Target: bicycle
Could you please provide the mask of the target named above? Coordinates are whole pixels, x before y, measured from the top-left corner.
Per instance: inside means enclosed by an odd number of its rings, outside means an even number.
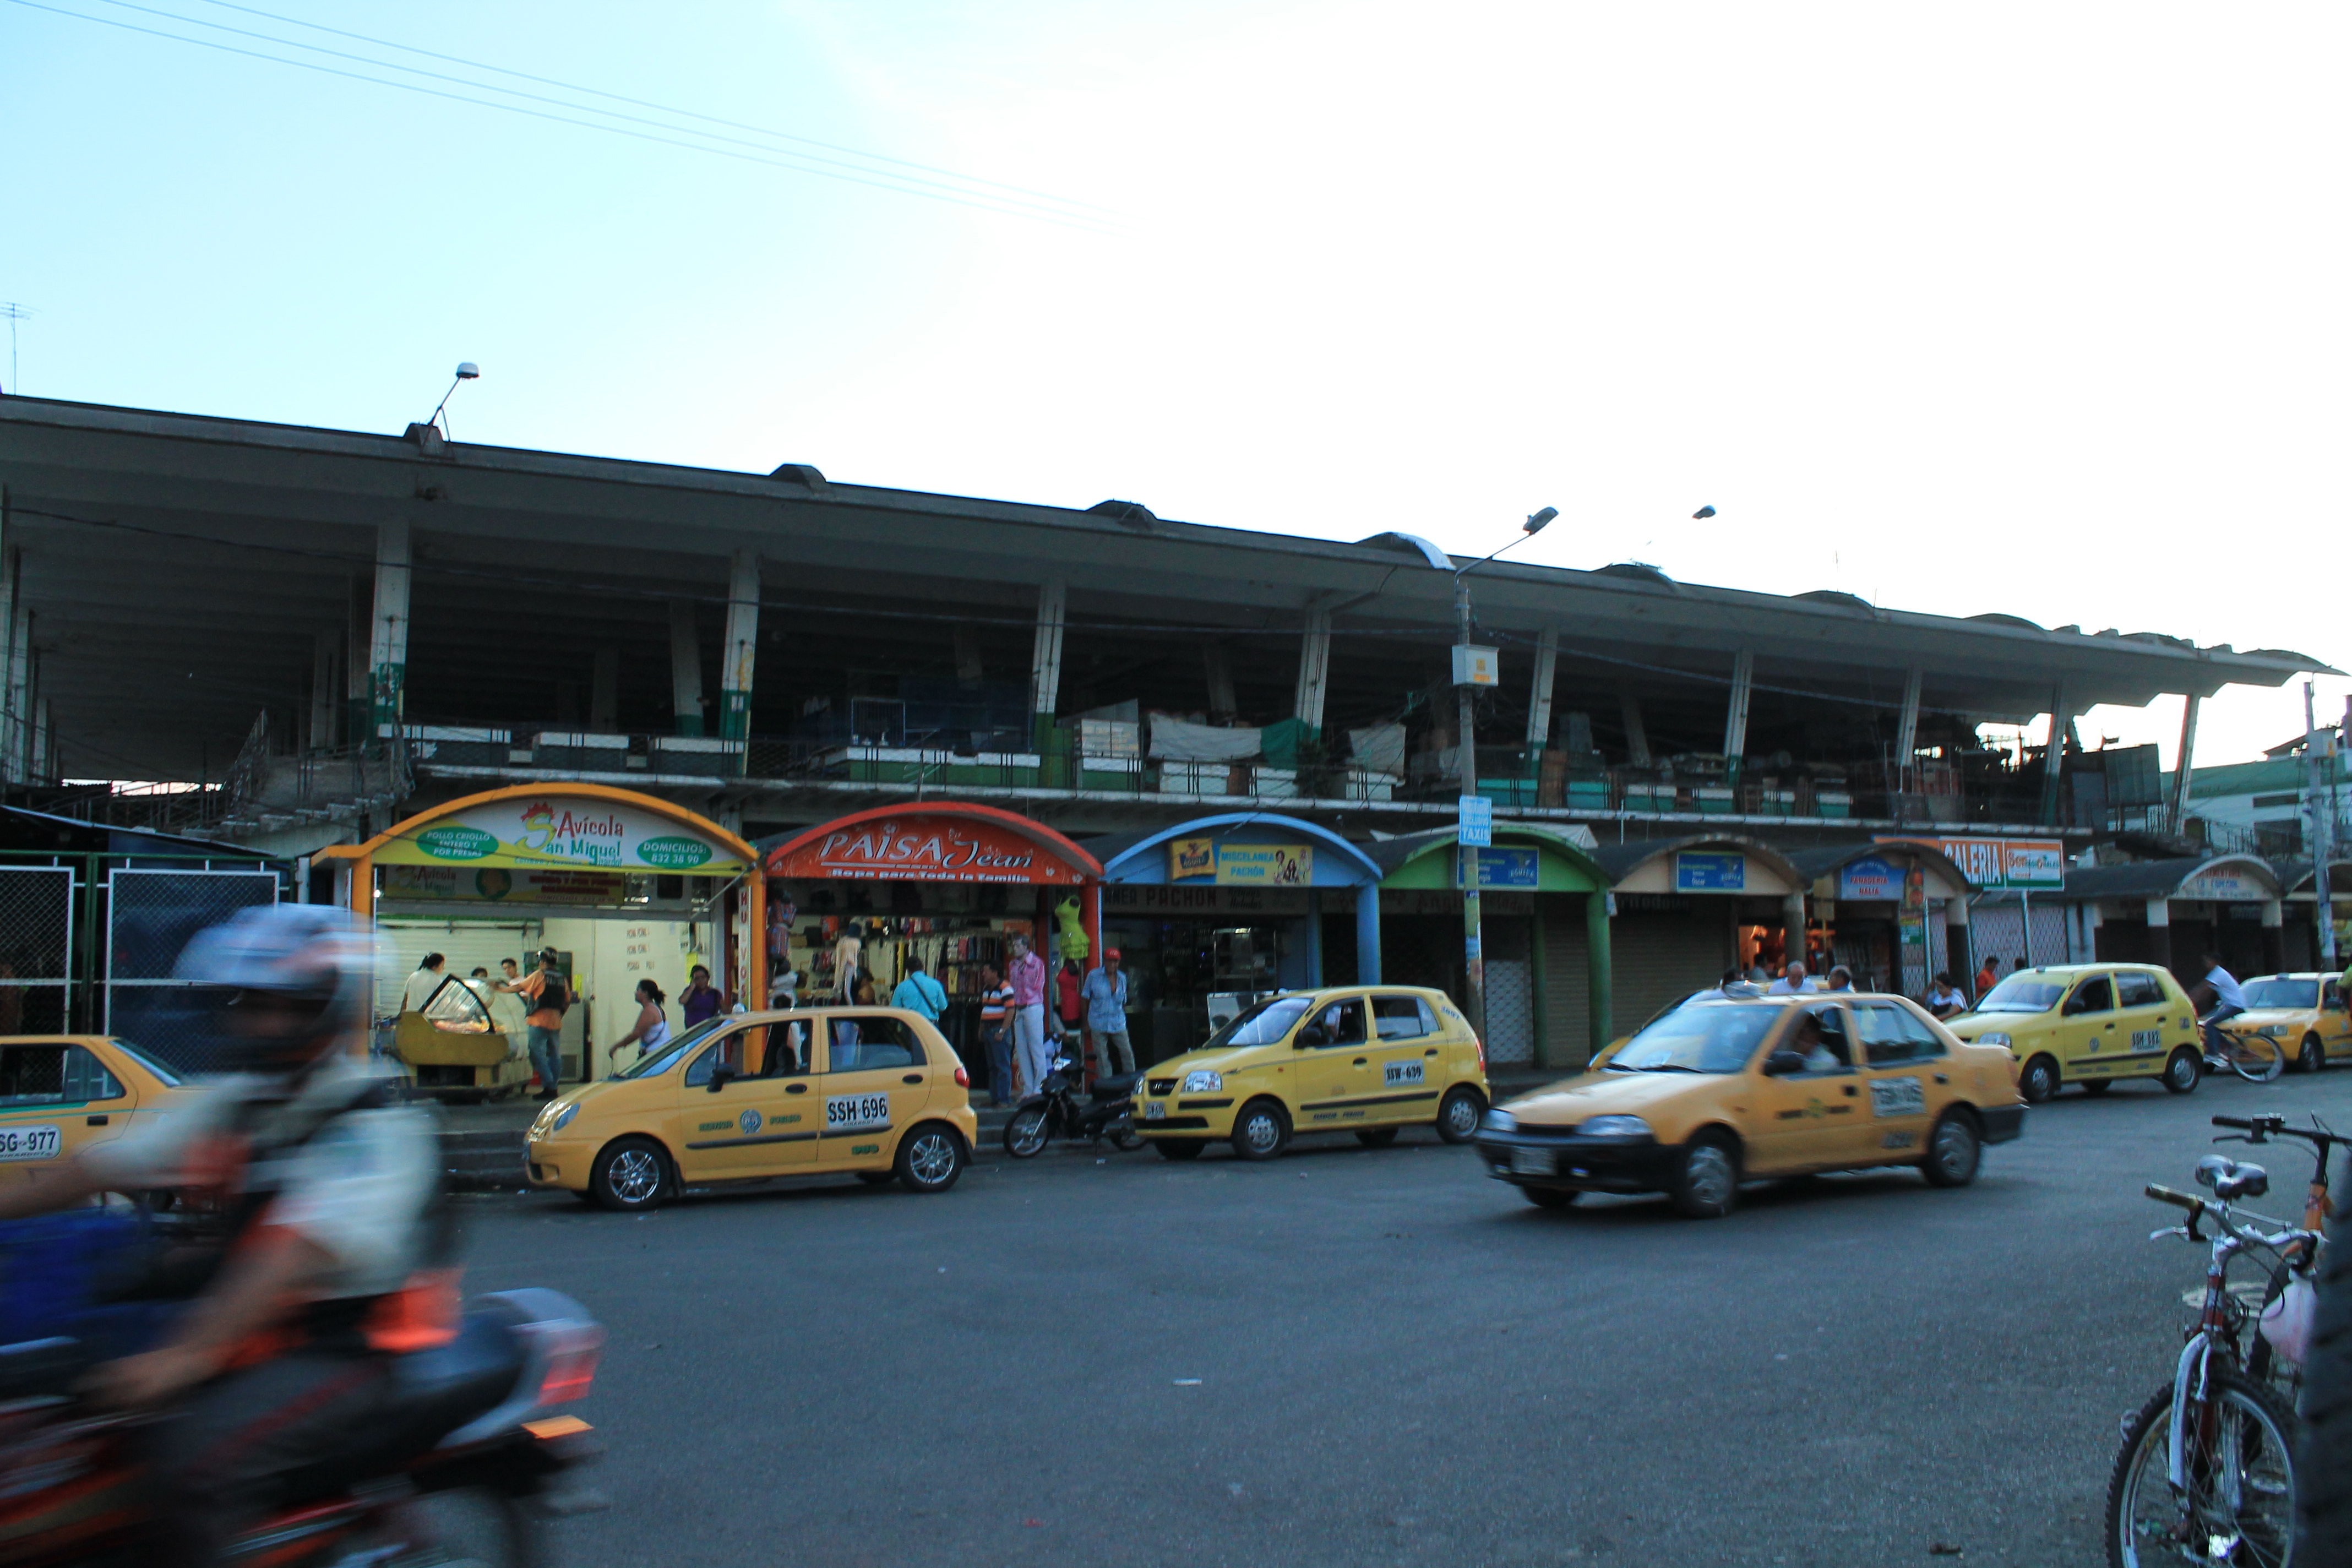
[[[2204,1034],[2204,1059],[2209,1072],[2231,1071],[2249,1082],[2265,1083],[2275,1080],[2284,1072],[2287,1060],[2279,1040],[2254,1031],[2233,1030],[2209,1018],[2200,1020]]]
[[[2250,1373],[2280,1387],[2292,1399],[2300,1392],[2303,1357],[2294,1352],[2308,1346],[2315,1272],[2327,1222],[2336,1211],[2330,1191],[2329,1167],[2335,1149],[2352,1147],[2352,1137],[2336,1134],[2316,1123],[2309,1130],[2287,1126],[2282,1114],[2260,1113],[2249,1118],[2212,1117],[2213,1125],[2243,1131],[2243,1139],[2216,1139],[2259,1145],[2276,1138],[2294,1138],[2313,1146],[2315,1167],[2307,1187],[2299,1236],[2283,1250],[2278,1264],[2270,1272],[2261,1306],[2262,1331],[2246,1358]],[[2304,1288],[2299,1300],[2280,1305],[2290,1289],[2300,1283]]]
[[[2294,1413],[2276,1389],[2247,1374],[2237,1346],[2247,1312],[2225,1285],[2230,1258],[2250,1246],[2279,1250],[2307,1233],[2286,1227],[2268,1236],[2231,1212],[2235,1200],[2265,1194],[2269,1178],[2262,1167],[2211,1155],[2200,1162],[2196,1178],[2215,1192],[2210,1200],[2151,1183],[2146,1195],[2188,1211],[2186,1223],[2150,1234],[2205,1242],[2200,1225],[2211,1221],[2210,1254],[2199,1320],[2179,1354],[2172,1379],[2123,1422],[2123,1436],[2105,1503],[2110,1568],[2140,1568],[2158,1563],[2231,1563],[2244,1568],[2285,1568],[2292,1560],[2296,1498]]]

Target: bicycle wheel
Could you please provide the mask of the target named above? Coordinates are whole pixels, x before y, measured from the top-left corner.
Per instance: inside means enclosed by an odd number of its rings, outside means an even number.
[[[2231,1046],[2230,1059],[2232,1068],[2241,1078],[2252,1082],[2267,1083],[2279,1078],[2284,1069],[2285,1057],[2279,1041],[2260,1034],[2240,1034],[2223,1031]]]
[[[2208,1400],[2212,1415],[2209,1434],[2201,1443],[2193,1426],[2187,1438],[2195,1448],[2187,1468],[2188,1495],[2176,1499],[2168,1482],[2172,1387],[2161,1387],[2127,1423],[2108,1492],[2105,1530],[2109,1568],[2145,1568],[2191,1562],[2227,1562],[2243,1568],[2285,1568],[2292,1555],[2295,1518],[2295,1464],[2292,1442],[2294,1416],[2275,1391],[2216,1366]]]

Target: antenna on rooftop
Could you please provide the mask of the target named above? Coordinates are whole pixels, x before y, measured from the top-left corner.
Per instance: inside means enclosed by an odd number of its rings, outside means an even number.
[[[19,392],[17,386],[17,322],[37,313],[34,310],[15,301],[0,301],[0,318],[8,321],[10,332],[10,371],[6,388],[0,388],[0,392]]]

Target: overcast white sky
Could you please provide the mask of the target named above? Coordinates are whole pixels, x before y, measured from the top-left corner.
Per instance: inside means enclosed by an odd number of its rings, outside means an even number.
[[[1397,527],[1483,553],[1541,504],[1563,515],[1522,557],[1572,567],[1637,557],[1681,579],[1790,592],[1836,586],[1891,605],[2283,647],[2352,669],[2344,499],[2334,491],[2347,409],[2345,6],[1247,4],[475,5],[254,0],[290,17],[1110,208],[1101,228],[1037,221],[296,68],[63,16],[72,12],[390,79],[395,72],[172,19],[191,17],[583,103],[579,96],[194,0],[0,0],[0,143],[9,147],[0,297],[29,307],[11,391],[389,432],[428,412],[461,356],[484,367],[451,406],[459,439],[755,469],[811,461],[838,479],[1082,506],[1117,496],[1187,521],[1350,538]],[[2204,710],[2198,763],[2243,760],[2302,730],[2301,690],[2230,689]],[[2178,700],[2095,712],[2085,730],[2174,750]],[[2321,708],[2340,716],[2348,683],[2326,679]]]

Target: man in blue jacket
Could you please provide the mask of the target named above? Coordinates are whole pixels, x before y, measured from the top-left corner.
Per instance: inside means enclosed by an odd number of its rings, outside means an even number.
[[[926,973],[920,957],[909,956],[907,961],[907,974],[893,991],[890,1005],[910,1011],[935,1024],[947,1005],[947,996],[940,984]]]

